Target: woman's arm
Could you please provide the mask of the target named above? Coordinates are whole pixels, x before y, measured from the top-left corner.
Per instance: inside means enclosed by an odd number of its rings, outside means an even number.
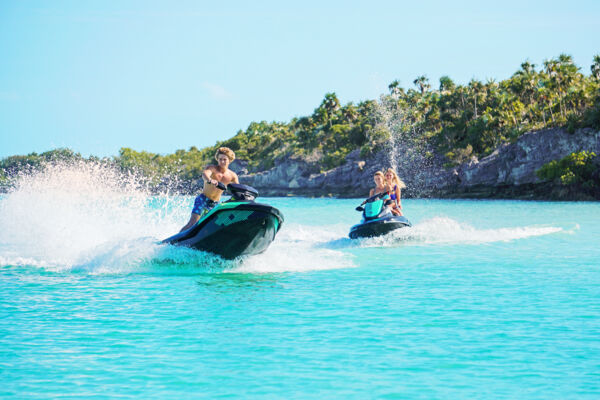
[[[372,197],[374,194],[374,189],[371,189],[369,193],[369,197]]]
[[[401,190],[397,185],[396,187],[396,203],[398,208],[400,209],[402,208],[401,203]]]

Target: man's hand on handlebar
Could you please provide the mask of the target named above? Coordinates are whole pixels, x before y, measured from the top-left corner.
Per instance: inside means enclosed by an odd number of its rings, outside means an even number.
[[[227,190],[227,187],[221,182],[217,180],[213,179],[209,179],[205,181],[207,182],[206,183],[214,186],[219,189],[224,191]]]

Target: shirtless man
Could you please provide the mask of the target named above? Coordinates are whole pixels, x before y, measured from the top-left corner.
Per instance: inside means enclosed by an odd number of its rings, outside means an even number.
[[[228,169],[229,164],[235,159],[235,155],[233,151],[226,147],[220,147],[214,155],[218,165],[210,165],[203,171],[202,176],[204,183],[203,191],[200,195],[196,197],[190,219],[186,225],[180,231],[180,232],[188,229],[195,225],[201,217],[215,207],[219,202],[223,191],[217,188],[218,181],[222,183],[226,186],[230,183],[240,183],[236,173]]]

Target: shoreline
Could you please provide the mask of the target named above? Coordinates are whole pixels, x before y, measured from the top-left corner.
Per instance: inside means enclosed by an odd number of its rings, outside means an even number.
[[[540,178],[539,173],[541,168],[575,153],[585,151],[600,155],[600,131],[587,128],[569,134],[565,129],[556,128],[525,133],[514,142],[500,145],[494,152],[480,159],[473,157],[454,167],[445,167],[441,155],[416,165],[410,162],[399,163],[396,169],[408,188],[402,191],[402,198],[453,198],[573,201],[600,201],[600,157],[595,157],[591,166],[594,170],[591,175],[592,182],[576,182],[565,185],[558,179],[549,180]],[[348,155],[343,165],[320,173],[313,173],[316,163],[297,157],[287,157],[268,170],[248,174],[243,162],[238,162],[233,168],[240,176],[240,181],[254,187],[269,196],[288,196],[361,198],[372,186],[372,175],[388,166],[386,154],[379,153],[363,159],[357,150]],[[402,149],[397,152],[398,160],[402,154]]]
[[[407,185],[407,189],[402,191],[402,198],[473,199],[534,200],[541,201],[600,201],[600,156],[600,130],[584,128],[571,133],[560,127],[525,133],[513,142],[502,144],[490,154],[480,159],[474,156],[460,164],[452,167],[444,164],[444,157],[437,153],[428,158],[407,161],[403,156],[415,153],[413,148],[401,148],[392,153],[383,151],[364,157],[356,150],[347,155],[342,165],[319,173],[320,160],[290,155],[282,157],[270,168],[255,172],[248,172],[248,161],[237,159],[229,167],[239,175],[241,182],[257,189],[264,197],[363,198],[372,186],[373,173],[388,167],[390,156],[400,161],[396,167],[397,172]],[[57,154],[62,157],[49,158],[45,163],[40,163],[28,169],[30,173],[41,171],[49,165],[72,165],[76,167],[82,163],[95,162],[129,179],[138,180],[145,190],[153,194],[170,192],[182,195],[194,195],[202,189],[202,179],[196,175],[183,179],[168,175],[151,178],[141,170],[123,168],[114,159],[86,159],[65,150],[58,150]],[[551,179],[540,177],[540,171],[552,163],[556,165],[566,158],[586,153],[591,156],[586,161],[587,174],[565,184],[560,174]],[[27,170],[23,168],[13,171],[0,187],[0,193],[9,193],[19,176]]]

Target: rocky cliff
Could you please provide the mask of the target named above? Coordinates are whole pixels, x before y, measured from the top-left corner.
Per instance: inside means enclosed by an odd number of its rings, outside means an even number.
[[[398,160],[398,172],[408,186],[403,195],[407,197],[461,197],[494,198],[579,198],[573,190],[558,186],[551,182],[541,182],[535,173],[541,166],[551,161],[560,159],[574,152],[586,150],[600,154],[600,132],[589,129],[582,129],[571,134],[563,129],[549,129],[524,134],[516,142],[502,145],[488,156],[479,160],[474,157],[466,163],[454,168],[444,168],[442,156],[434,156],[404,159],[409,152],[399,149],[393,158]],[[316,162],[297,157],[284,158],[278,161],[273,168],[257,173],[248,174],[243,162],[237,162],[231,166],[240,174],[240,180],[259,189],[263,195],[286,195],[364,197],[372,186],[372,177],[374,172],[389,166],[390,154],[382,152],[367,158],[361,158],[358,149],[347,156],[345,164],[331,170],[319,173]]]
[[[567,188],[551,182],[543,182],[537,177],[536,172],[542,166],[551,161],[560,159],[574,152],[592,151],[600,155],[600,132],[589,129],[579,130],[572,134],[563,129],[551,129],[527,133],[521,136],[516,142],[502,145],[491,154],[481,160],[473,159],[454,170],[454,181],[449,181],[440,191],[440,195],[463,197],[489,197],[567,199],[586,199],[585,195],[577,193],[577,188]]]

